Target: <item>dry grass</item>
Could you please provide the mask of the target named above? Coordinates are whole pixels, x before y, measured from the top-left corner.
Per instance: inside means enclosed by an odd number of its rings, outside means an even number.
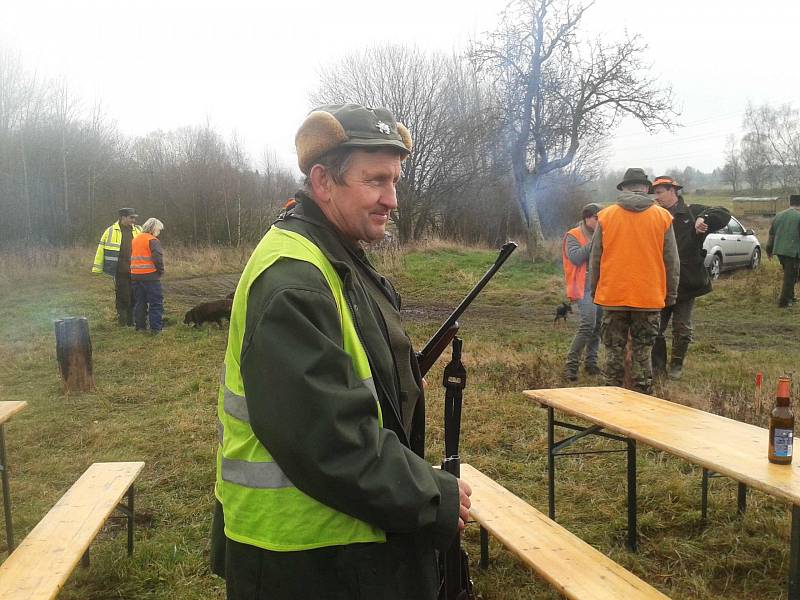
[[[114,324],[113,298],[108,279],[87,273],[94,250],[85,248],[62,251],[39,250],[3,256],[0,262],[0,398],[29,401],[29,407],[10,422],[7,435],[17,537],[28,531],[91,462],[102,460],[144,460],[147,464],[139,485],[137,549],[133,559],[125,557],[124,538],[117,528],[106,528],[94,546],[92,567],[75,572],[60,599],[192,599],[223,598],[223,585],[206,571],[212,494],[217,376],[228,332],[212,327],[197,331],[176,324],[155,339],[119,330]],[[557,478],[559,522],[674,599],[766,599],[783,597],[788,564],[788,506],[761,493],[750,493],[746,517],[736,517],[736,484],[716,478],[711,485],[709,525],[702,527],[699,512],[699,470],[669,456],[643,447],[638,454],[641,551],[632,555],[625,550],[625,465],[617,455],[583,456],[559,461]],[[563,294],[556,258],[531,266],[518,251],[461,320],[465,364],[469,373],[464,398],[462,457],[541,510],[546,508],[545,412],[525,401],[521,389],[565,385],[558,379],[576,320],[572,316],[567,327],[552,327],[553,310]],[[796,311],[779,311],[774,305],[779,272],[775,263],[767,263],[762,271],[724,276],[713,293],[697,302],[695,343],[691,347],[684,380],[660,386],[659,395],[733,417],[764,424],[764,416],[753,413],[754,373],[763,371],[767,398],[778,374],[796,369],[800,338]],[[432,243],[413,251],[383,250],[374,255],[404,296],[404,315],[415,343],[422,343],[495,259],[495,251]],[[167,248],[167,312],[174,322],[209,289],[216,293],[232,283],[248,254],[245,250]],[[55,367],[51,319],[67,314],[85,314],[91,322],[97,391],[91,394],[62,395]],[[554,599],[555,593],[492,540],[493,563],[488,571],[473,570],[477,588],[483,600]],[[429,374],[428,457],[437,463],[442,451],[442,415],[441,364]],[[473,559],[479,555],[477,528],[470,527],[465,538]],[[600,383],[581,375],[580,386]]]

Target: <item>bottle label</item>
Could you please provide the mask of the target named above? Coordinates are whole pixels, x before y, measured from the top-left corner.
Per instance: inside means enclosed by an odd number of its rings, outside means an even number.
[[[777,457],[792,457],[793,437],[793,429],[782,429],[776,428],[774,431],[774,452]]]

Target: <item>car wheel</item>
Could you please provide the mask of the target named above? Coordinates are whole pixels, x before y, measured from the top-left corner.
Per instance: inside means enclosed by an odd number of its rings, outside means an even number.
[[[761,260],[761,253],[760,248],[756,247],[753,252],[750,262],[750,269],[755,270],[760,266]]]
[[[720,275],[722,267],[722,260],[719,254],[715,254],[712,258],[708,268],[709,273],[711,280],[717,280]]]

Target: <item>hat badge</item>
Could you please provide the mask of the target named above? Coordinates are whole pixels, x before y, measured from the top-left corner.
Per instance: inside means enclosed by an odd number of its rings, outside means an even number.
[[[376,125],[378,130],[383,134],[385,135],[389,135],[391,133],[391,129],[389,125],[382,121],[378,121]]]

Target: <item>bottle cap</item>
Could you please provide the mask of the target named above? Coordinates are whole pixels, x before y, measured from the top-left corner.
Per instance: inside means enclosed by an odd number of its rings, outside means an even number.
[[[791,394],[790,390],[791,382],[790,377],[786,376],[780,376],[778,379],[778,383],[776,396],[789,398]]]

